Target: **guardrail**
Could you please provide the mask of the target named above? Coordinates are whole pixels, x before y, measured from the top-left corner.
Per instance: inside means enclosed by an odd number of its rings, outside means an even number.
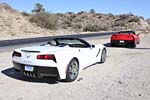
[[[6,40],[0,41],[0,47],[8,46],[17,45],[26,44],[33,43],[44,42],[48,41],[53,38],[66,37],[82,38],[95,37],[100,36],[104,36],[113,34],[115,32],[104,32],[100,33],[95,33],[81,34],[66,35],[54,36],[40,37],[33,38],[19,39],[10,40]]]

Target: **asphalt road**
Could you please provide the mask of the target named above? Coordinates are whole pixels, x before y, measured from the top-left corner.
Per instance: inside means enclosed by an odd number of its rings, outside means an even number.
[[[97,33],[87,34],[89,35],[85,34],[71,35],[58,36],[48,37],[35,38],[25,39],[12,40],[0,41],[0,52],[6,52],[11,51],[17,48],[23,47],[36,45],[40,45],[45,43],[51,39],[53,38],[60,37],[75,37],[73,38],[77,37],[77,38],[79,37],[85,39],[91,39],[91,37],[94,39],[100,39],[109,38],[113,32],[109,32],[111,33]]]
[[[28,78],[24,76],[20,73],[15,73],[11,61],[11,55],[12,51],[0,53],[0,72],[1,70],[0,77],[0,100],[150,100],[150,59],[149,61],[150,53],[150,36],[146,36],[142,38],[140,43],[137,47],[132,49],[128,48],[120,47],[109,47],[109,39],[101,39],[97,37],[96,39],[86,39],[93,43],[101,43],[107,45],[107,58],[105,64],[96,64],[89,67],[79,73],[77,80],[69,83],[57,81],[53,78],[48,78],[38,79]]]
[[[29,44],[33,43],[44,42],[48,41],[53,38],[65,37],[69,37],[78,38],[78,37],[83,38],[94,37],[101,36],[105,36],[113,34],[115,32],[102,32],[100,33],[92,33],[82,34],[78,34],[66,35],[54,36],[40,37],[35,38],[21,39],[7,40],[0,41],[0,47],[11,46],[16,45]]]

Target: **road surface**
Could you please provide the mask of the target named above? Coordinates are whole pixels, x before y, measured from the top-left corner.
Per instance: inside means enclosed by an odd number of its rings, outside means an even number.
[[[74,82],[69,83],[56,81],[56,78],[48,78],[38,79],[28,78],[19,73],[14,73],[13,67],[11,61],[11,57],[12,51],[8,52],[1,52],[0,55],[0,100],[150,100],[150,59],[149,61],[150,55],[150,36],[146,36],[141,39],[141,43],[137,47],[133,49],[125,48],[113,47],[113,48],[109,46],[109,39],[87,39],[93,43],[101,43],[107,45],[107,61],[103,64],[96,64],[89,67],[82,71],[81,72],[78,77]]]

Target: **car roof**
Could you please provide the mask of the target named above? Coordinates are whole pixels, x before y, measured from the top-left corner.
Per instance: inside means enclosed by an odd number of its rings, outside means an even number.
[[[66,37],[61,37],[57,38],[52,38],[55,39],[65,39],[72,40],[76,39],[77,40],[81,40],[78,38]]]
[[[86,41],[80,38],[78,38],[66,37],[61,37],[57,38],[53,38],[52,40],[75,40],[84,41]]]

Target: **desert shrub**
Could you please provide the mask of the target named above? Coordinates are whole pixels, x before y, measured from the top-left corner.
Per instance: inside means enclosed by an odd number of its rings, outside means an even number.
[[[83,31],[83,27],[82,23],[75,23],[73,27],[71,28],[73,29],[77,32],[82,32]]]
[[[64,17],[64,14],[60,13],[56,13],[56,15],[60,17]]]
[[[80,23],[75,23],[74,28],[78,30],[79,29],[83,28],[82,24]]]
[[[70,14],[71,15],[75,13],[73,12],[68,12],[65,14]]]
[[[132,18],[128,21],[131,22],[139,22],[140,20],[140,18],[136,16],[132,16],[134,17],[130,17]]]
[[[107,30],[111,27],[107,25],[100,25],[99,28],[99,30],[104,31],[109,31]]]
[[[0,3],[0,7],[5,9],[6,10],[11,11],[15,11],[11,6],[6,3]]]
[[[84,11],[81,11],[77,13],[77,15],[81,15],[88,12]]]
[[[149,23],[147,24],[150,24],[150,19],[145,20]]]
[[[66,29],[68,28],[67,24],[63,24],[61,27],[61,28]]]
[[[56,29],[57,28],[57,24],[58,18],[56,14],[51,14],[47,12],[39,12],[37,13],[32,15],[30,19],[31,22],[35,23],[39,26],[43,28],[52,29]]]
[[[89,12],[91,14],[95,14],[96,13],[94,9],[90,9]]]
[[[104,17],[102,15],[98,15],[98,19],[100,19]]]
[[[125,30],[125,27],[115,26],[116,27],[112,27],[112,31],[118,31]]]
[[[91,32],[99,31],[99,29],[98,25],[95,25],[90,24],[86,25],[83,29],[83,31],[93,31]]]
[[[125,26],[126,22],[125,20],[116,20],[118,21],[114,21],[113,26],[121,26],[119,27]]]
[[[132,15],[130,14],[123,14],[119,15],[119,16],[121,20],[130,18]]]
[[[88,15],[84,14],[86,15],[83,15],[82,14],[81,19],[88,19]]]
[[[36,3],[34,9],[31,11],[34,13],[45,12],[45,9],[42,4],[38,3]]]
[[[71,21],[69,20],[65,20],[62,25],[62,28],[67,29],[68,27],[72,27],[73,25]]]
[[[79,17],[78,17],[74,19],[74,23],[83,22],[83,18]]]
[[[29,16],[30,14],[24,11],[20,13],[24,16]]]
[[[150,27],[147,27],[147,30],[150,31]]]
[[[87,24],[83,29],[83,31],[89,31],[93,32],[100,31],[107,31],[108,30],[110,26],[109,26],[105,24],[98,25],[96,24]]]
[[[115,16],[111,13],[108,13],[107,16],[109,17],[113,17]]]
[[[77,17],[77,15],[76,14],[72,14],[70,17],[72,18],[70,19],[73,19]]]

